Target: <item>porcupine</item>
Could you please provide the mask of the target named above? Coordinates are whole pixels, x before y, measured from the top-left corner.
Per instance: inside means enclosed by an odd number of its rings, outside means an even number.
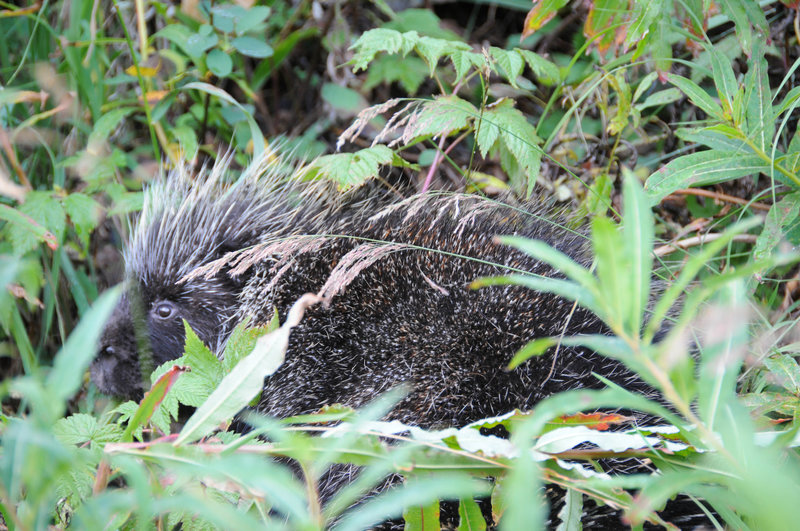
[[[387,417],[426,428],[457,426],[517,409],[529,409],[546,396],[569,389],[602,387],[593,372],[630,389],[645,392],[650,390],[621,364],[583,348],[567,347],[531,360],[511,372],[505,369],[514,352],[535,337],[603,332],[603,325],[595,315],[560,297],[515,286],[469,289],[474,278],[518,271],[545,276],[560,276],[548,265],[496,242],[495,234],[514,234],[541,240],[586,265],[585,237],[527,208],[511,207],[491,200],[459,194],[421,194],[403,200],[362,190],[329,202],[311,186],[279,178],[278,162],[254,162],[233,187],[223,185],[224,162],[193,181],[184,165],[151,186],[125,256],[128,288],[104,330],[100,351],[91,368],[92,379],[103,393],[129,398],[140,398],[150,369],[183,354],[184,320],[216,353],[221,353],[229,333],[246,318],[253,325],[268,323],[276,308],[282,320],[291,304],[306,292],[325,294],[328,303],[310,309],[291,335],[285,363],[265,383],[257,411],[279,417],[310,413],[335,402],[358,408],[402,383],[410,390]],[[323,498],[337,488],[349,470],[320,482]],[[151,366],[140,368],[142,358]]]

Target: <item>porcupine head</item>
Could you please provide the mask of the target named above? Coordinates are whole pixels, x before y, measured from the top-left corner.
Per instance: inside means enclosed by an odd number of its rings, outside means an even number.
[[[185,339],[184,319],[207,346],[218,353],[235,325],[232,321],[244,279],[232,276],[225,267],[213,274],[187,277],[190,273],[223,257],[226,253],[255,245],[260,237],[275,230],[282,222],[286,208],[274,200],[279,194],[270,193],[280,182],[279,162],[265,158],[249,166],[235,185],[223,184],[227,159],[217,163],[211,171],[194,182],[186,165],[179,165],[168,177],[159,179],[146,190],[144,205],[125,252],[125,291],[103,332],[98,353],[91,367],[91,378],[102,392],[127,399],[138,399],[149,386],[149,375],[154,368],[183,354]]]

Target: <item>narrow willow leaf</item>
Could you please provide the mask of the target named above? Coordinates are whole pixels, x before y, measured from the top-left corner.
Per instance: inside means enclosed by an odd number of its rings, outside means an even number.
[[[778,381],[786,390],[795,395],[800,395],[800,367],[794,357],[783,354],[775,357],[765,358],[764,363],[767,368],[777,377]]]
[[[625,322],[631,306],[631,293],[627,284],[630,264],[629,257],[625,255],[623,239],[617,227],[609,218],[599,217],[592,220],[592,246],[594,251],[600,296],[605,312],[597,314],[607,323],[618,328]]]
[[[623,215],[623,237],[625,261],[630,265],[627,273],[630,304],[628,308],[628,313],[625,317],[628,333],[635,337],[640,334],[644,314],[650,295],[650,283],[653,259],[652,250],[654,235],[654,222],[648,201],[636,177],[628,171],[625,176],[623,187],[624,210]]]
[[[583,494],[573,489],[567,489],[564,496],[564,505],[558,514],[559,523],[555,531],[579,531],[583,530],[581,518],[583,511]]]
[[[765,220],[763,229],[757,238],[753,254],[753,261],[759,261],[764,260],[771,256],[787,233],[798,226],[798,218],[800,214],[800,192],[793,192],[771,206]]]
[[[558,343],[557,339],[548,337],[535,339],[529,342],[518,351],[513,357],[508,366],[508,370],[513,370],[532,357],[542,355],[551,347]]]
[[[189,369],[175,364],[173,367],[162,375],[145,395],[136,411],[128,421],[128,424],[122,436],[122,442],[130,442],[137,431],[148,422],[172,386],[180,375]]]
[[[708,94],[705,90],[692,81],[676,74],[669,73],[665,74],[667,80],[674,85],[689,97],[690,101],[701,109],[712,118],[723,119],[723,110]]]
[[[652,205],[676,190],[692,186],[706,185],[729,181],[739,177],[760,173],[769,174],[770,166],[759,157],[753,153],[730,152],[715,150],[709,150],[682,156],[672,161],[651,175],[646,182],[645,188]]]
[[[575,281],[583,287],[595,293],[597,287],[595,278],[590,271],[567,255],[540,240],[536,240],[518,236],[499,236],[498,240],[501,244],[513,247],[538,260],[545,262],[571,280]]]
[[[764,44],[759,38],[753,44],[752,56],[748,62],[748,71],[744,78],[745,92],[745,113],[747,121],[747,129],[748,135],[762,152],[769,151],[775,127],[772,111],[772,99],[769,84],[768,67],[764,54]]]
[[[645,334],[645,339],[650,340],[660,327],[669,310],[685,292],[690,283],[695,279],[697,275],[713,258],[719,252],[728,245],[735,235],[740,234],[756,226],[762,221],[758,217],[751,217],[731,226],[723,233],[721,237],[705,245],[701,251],[690,256],[688,261],[684,264],[679,276],[662,295],[654,306]]]
[[[599,304],[595,296],[579,285],[571,281],[528,275],[508,275],[510,276],[487,277],[478,278],[469,285],[472,289],[492,286],[514,284],[526,287],[535,290],[554,294],[576,302],[582,306],[601,316],[605,315],[604,309]]]
[[[735,103],[742,101],[738,96],[740,90],[733,71],[730,60],[720,51],[713,47],[709,46],[705,50],[710,56],[713,72],[713,78],[725,112],[726,116],[735,123],[739,124],[736,118],[741,116],[741,109],[735,108]]]
[[[469,497],[461,499],[459,503],[459,525],[456,531],[485,531],[487,526],[481,510],[475,500]]]
[[[261,392],[264,378],[274,373],[282,363],[288,344],[291,329],[299,323],[306,309],[321,300],[313,294],[306,294],[294,303],[284,324],[281,328],[258,339],[252,353],[240,361],[224,379],[213,393],[195,412],[187,422],[174,443],[177,446],[191,442],[206,436],[218,427],[220,423],[229,419],[247,405],[256,396]]]

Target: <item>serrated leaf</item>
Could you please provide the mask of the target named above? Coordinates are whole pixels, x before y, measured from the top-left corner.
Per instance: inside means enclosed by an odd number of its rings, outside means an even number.
[[[521,74],[525,64],[523,58],[515,51],[510,51],[495,47],[490,47],[489,51],[490,55],[502,69],[502,73],[513,87],[518,87],[516,80]]]
[[[469,51],[470,47],[466,43],[424,36],[418,39],[415,46],[417,53],[424,59],[428,66],[430,75],[433,76],[439,60],[442,56],[451,54],[457,51],[464,52]]]
[[[540,145],[541,141],[536,134],[535,128],[520,111],[513,107],[513,101],[507,99],[497,102],[485,110],[483,115],[484,123],[494,123],[499,129],[499,139],[504,145],[522,169],[527,179],[526,183],[518,183],[518,189],[524,190],[528,198],[539,175],[542,152]]]
[[[78,413],[59,420],[53,427],[53,434],[63,443],[69,445],[81,445],[87,442],[93,442],[97,444],[103,444],[109,442],[116,442],[120,441],[123,431],[117,424],[99,425],[96,418],[87,414]]]
[[[66,214],[62,205],[50,192],[33,191],[26,194],[26,201],[16,209],[27,216],[50,232],[55,237],[55,241],[59,243],[63,241],[66,224]],[[35,248],[39,242],[38,231],[14,222],[8,229],[10,238],[15,254],[21,255]]]
[[[267,43],[262,40],[247,36],[244,36],[235,38],[231,41],[231,45],[243,55],[256,58],[264,58],[273,56],[274,50]]]
[[[90,235],[99,222],[102,207],[93,198],[81,193],[73,193],[64,198],[63,205],[85,249],[88,249]]]
[[[681,157],[672,161],[654,173],[648,178],[645,188],[651,202],[655,203],[676,190],[692,186],[714,184],[761,172],[768,173],[770,168],[763,160],[754,154],[730,152],[715,150],[708,150]]]
[[[720,120],[724,119],[722,108],[708,94],[708,93],[692,81],[676,74],[666,73],[665,76],[666,80],[674,85],[684,93],[690,100],[695,105],[705,112],[709,116]]]
[[[353,66],[353,71],[365,70],[367,66],[379,52],[385,52],[390,54],[399,53],[404,56],[415,46],[420,36],[414,31],[402,33],[394,30],[382,28],[367,30],[361,36],[353,45],[350,49],[355,50],[354,55],[350,62]]]
[[[483,54],[476,53],[469,51],[455,51],[449,56],[454,66],[456,73],[455,83],[462,81],[466,75],[470,72],[473,67],[480,69],[485,65],[485,58]]]
[[[522,56],[525,61],[537,77],[546,83],[554,84],[560,82],[560,73],[558,68],[555,64],[532,51],[515,48],[514,51]]]
[[[336,183],[342,191],[360,185],[368,179],[377,176],[381,165],[387,164],[393,161],[395,156],[391,149],[383,145],[378,145],[352,153],[343,153],[323,156],[316,160],[313,166],[325,177]]]
[[[425,62],[421,58],[410,56],[398,61],[397,57],[383,56],[373,60],[367,72],[367,76],[361,88],[364,91],[369,91],[381,83],[399,82],[405,91],[409,94],[414,94],[427,77],[428,68]],[[358,95],[363,102],[363,96]]]
[[[132,108],[117,108],[103,114],[95,123],[87,141],[89,145],[94,145],[104,143],[109,138],[120,122],[135,110]]]
[[[465,129],[471,125],[480,114],[477,108],[467,101],[453,95],[437,97],[433,100],[423,102],[418,108],[406,127],[402,139],[406,144],[421,137],[447,135]]]
[[[52,249],[58,249],[59,243],[55,236],[42,225],[27,215],[16,209],[4,204],[0,204],[0,219],[8,222],[5,227],[14,250],[14,254],[19,256],[27,252],[36,246],[40,240],[45,242]]]

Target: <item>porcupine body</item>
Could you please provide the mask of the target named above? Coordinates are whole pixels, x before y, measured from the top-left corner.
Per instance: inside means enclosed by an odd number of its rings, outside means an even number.
[[[358,408],[403,383],[410,392],[387,417],[426,428],[457,426],[518,408],[529,409],[546,396],[569,389],[601,387],[594,372],[630,389],[646,392],[648,388],[622,365],[583,348],[568,347],[531,360],[511,372],[504,369],[516,351],[532,338],[602,332],[603,325],[593,314],[557,296],[514,286],[469,289],[473,279],[516,271],[545,276],[560,276],[550,266],[496,242],[494,236],[514,234],[541,240],[585,264],[585,239],[546,217],[489,200],[457,194],[429,194],[398,200],[386,194],[354,193],[330,204],[305,185],[282,182],[267,161],[252,165],[234,186],[223,186],[222,165],[193,182],[182,167],[150,188],[125,257],[127,289],[104,332],[100,352],[91,369],[93,380],[104,393],[137,399],[152,368],[183,354],[184,318],[204,342],[220,354],[232,329],[247,317],[254,326],[270,321],[276,309],[283,320],[291,304],[306,292],[321,293],[328,303],[311,308],[291,335],[285,363],[265,383],[258,411],[280,417],[315,412],[327,404],[340,403]],[[353,470],[346,467],[320,483],[323,496],[335,490]]]

